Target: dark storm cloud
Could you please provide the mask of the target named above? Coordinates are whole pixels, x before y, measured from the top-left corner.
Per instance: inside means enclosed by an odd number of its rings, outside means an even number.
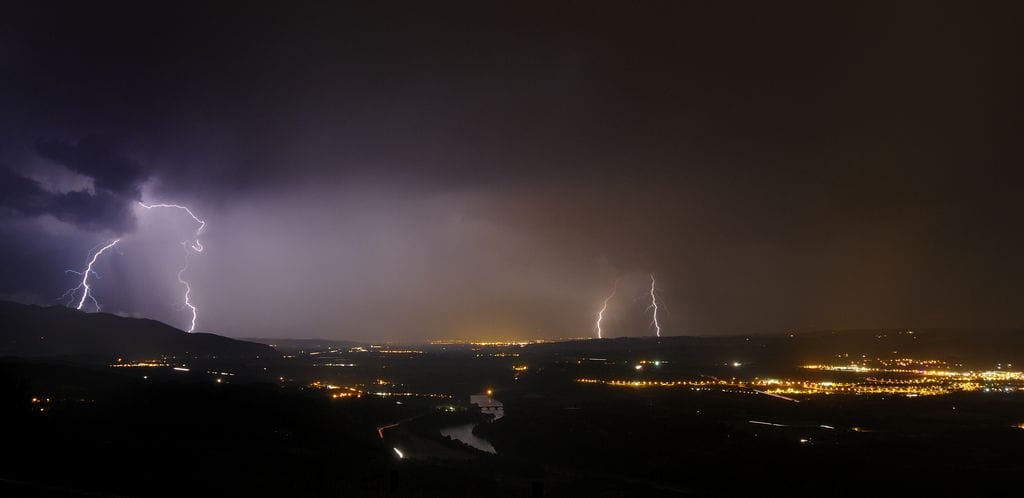
[[[51,195],[45,191],[36,181],[22,177],[0,163],[0,206],[30,216],[37,216],[48,212],[52,203]]]
[[[21,176],[0,164],[0,208],[25,216],[31,217],[49,215],[88,231],[101,231],[106,230],[121,233],[131,230],[134,226],[134,218],[129,208],[131,199],[105,190],[99,190],[94,193],[84,191],[58,192],[47,191],[37,181]]]
[[[33,150],[39,158],[53,162],[91,181],[89,190],[56,191],[33,179],[20,175],[9,168],[0,166],[1,185],[0,190],[0,207],[27,216],[49,215],[87,231],[107,231],[123,233],[133,230],[135,221],[130,209],[133,202],[140,200],[142,183],[149,177],[149,172],[139,163],[119,151],[116,143],[94,135],[88,135],[77,141],[67,141],[47,139],[34,144]]]
[[[674,332],[911,325],[1019,325],[1022,267],[1021,150],[1015,130],[1021,126],[1020,8],[977,8],[962,3],[914,2],[881,5],[810,2],[479,3],[394,5],[330,3],[291,6],[218,3],[34,2],[11,7],[0,21],[0,125],[0,159],[22,174],[41,179],[39,158],[92,178],[94,190],[57,194],[24,176],[4,176],[3,205],[28,217],[48,213],[86,229],[130,230],[129,208],[146,178],[146,199],[189,202],[209,217],[206,281],[195,287],[216,327],[245,335],[295,327],[332,334],[438,336],[454,324],[517,324],[517,329],[544,335],[587,333],[593,303],[617,274],[657,274]],[[169,301],[138,282],[138,302]],[[35,282],[27,277],[0,281],[11,293]],[[278,311],[271,317],[247,317],[254,304]],[[642,314],[638,323],[620,328],[623,334],[645,333]],[[8,241],[2,255],[22,250]]]
[[[149,174],[140,163],[116,151],[114,144],[92,135],[83,138],[76,143],[54,140],[41,141],[36,146],[36,150],[40,156],[61,164],[73,171],[92,179],[94,189],[128,200],[139,200],[141,193],[141,183],[147,179]]]

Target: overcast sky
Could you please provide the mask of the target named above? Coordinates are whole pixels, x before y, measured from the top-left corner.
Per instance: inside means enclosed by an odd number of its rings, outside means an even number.
[[[104,310],[188,327],[189,318],[176,275],[197,225],[180,210],[146,211],[136,201],[185,203],[205,222],[202,254],[191,253],[186,273],[199,314],[196,330],[239,336],[398,340],[591,336],[601,301],[619,281],[604,327],[606,336],[651,335],[648,291],[652,273],[663,305],[659,316],[663,335],[886,327],[1022,326],[1024,319],[1021,150],[1024,26],[1019,6],[962,2],[585,2],[430,2],[292,3],[263,7],[256,2],[25,2],[5,7],[0,27],[0,298],[56,305],[96,245],[121,237],[115,249],[98,260],[93,289]]]

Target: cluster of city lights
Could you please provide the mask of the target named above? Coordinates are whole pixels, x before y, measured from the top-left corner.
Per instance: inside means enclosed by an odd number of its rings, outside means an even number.
[[[143,361],[134,362],[128,363],[122,363],[120,362],[111,364],[108,366],[115,368],[146,368],[165,367],[170,366],[169,364],[155,360],[145,360]]]
[[[871,366],[861,363],[834,365],[822,364],[802,365],[803,369],[814,371],[862,374],[874,374],[842,381],[826,380],[762,378],[744,379],[733,378],[727,379],[637,380],[580,378],[576,382],[619,387],[644,388],[688,388],[692,390],[711,390],[769,395],[784,398],[794,395],[845,395],[899,395],[908,397],[942,395],[957,392],[981,391],[986,392],[1024,392],[1024,372],[1003,370],[971,371],[947,370],[948,364],[937,360],[890,359],[880,366]],[[636,364],[636,370],[642,370],[642,364]]]
[[[524,347],[533,344],[540,344],[565,341],[580,340],[585,338],[565,338],[563,339],[539,339],[512,341],[484,341],[462,340],[452,339],[431,341],[430,344],[435,345],[465,345],[491,347]]]
[[[829,371],[863,373],[890,373],[916,375],[927,377],[933,377],[952,378],[962,380],[999,381],[1024,381],[1024,372],[1018,371],[998,370],[976,371],[959,371],[939,369],[897,368],[867,366],[863,364],[852,363],[847,365],[814,364],[800,366],[805,369]]]
[[[347,398],[353,397],[358,398],[364,395],[371,395],[381,397],[420,397],[450,399],[452,396],[448,394],[430,393],[423,393],[392,391],[367,391],[364,386],[342,386],[320,381],[315,381],[308,385],[311,388],[329,391],[332,399]],[[378,378],[374,383],[376,385],[390,385],[392,382]]]

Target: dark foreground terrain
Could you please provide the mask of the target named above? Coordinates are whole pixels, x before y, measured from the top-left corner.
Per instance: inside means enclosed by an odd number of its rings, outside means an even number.
[[[222,496],[519,497],[540,496],[1017,496],[1017,481],[1024,472],[1024,394],[1011,371],[973,381],[949,380],[949,393],[938,395],[794,394],[780,398],[745,386],[739,376],[788,375],[819,389],[854,373],[798,370],[793,365],[845,355],[867,357],[896,349],[898,357],[942,354],[941,344],[959,336],[949,333],[877,334],[742,337],[723,339],[640,339],[538,344],[403,346],[304,343],[280,355],[243,343],[258,354],[224,356],[175,352],[131,361],[116,354],[8,356],[0,359],[0,409],[6,430],[0,460],[0,496]],[[945,368],[984,363],[987,355],[1003,369],[1017,355],[1015,347],[991,348],[999,333],[956,338],[966,345],[942,355]],[[441,435],[441,429],[466,425],[493,446],[493,454]],[[858,374],[870,385],[925,382],[915,373],[888,373],[882,368]],[[468,404],[469,396],[489,389],[504,407],[497,421]],[[719,380],[715,383],[639,387],[580,380]],[[18,333],[9,321],[4,334]]]

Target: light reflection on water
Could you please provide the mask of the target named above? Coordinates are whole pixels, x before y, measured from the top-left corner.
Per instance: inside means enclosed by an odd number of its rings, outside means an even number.
[[[496,454],[495,448],[487,441],[473,434],[472,430],[477,424],[472,423],[444,428],[440,430],[441,434],[452,438],[458,440],[475,448],[489,453]]]

